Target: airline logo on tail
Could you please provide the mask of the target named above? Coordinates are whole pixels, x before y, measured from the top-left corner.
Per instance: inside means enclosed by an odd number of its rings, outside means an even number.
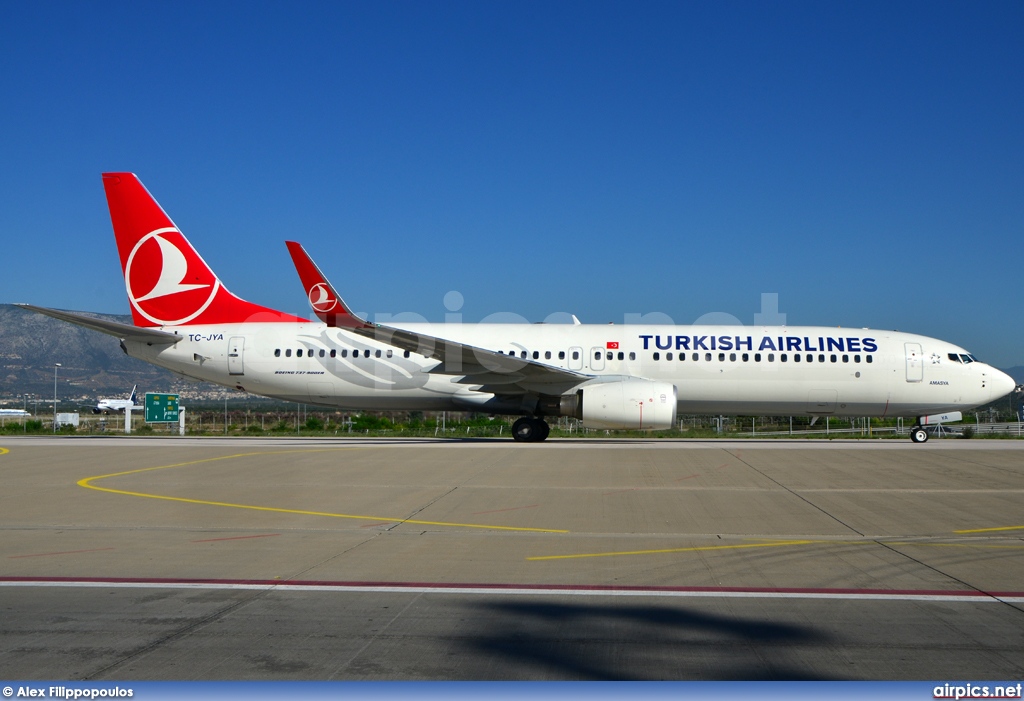
[[[151,322],[161,325],[175,325],[189,322],[206,310],[213,301],[220,287],[220,282],[199,257],[176,228],[161,228],[148,233],[137,242],[129,255],[124,272],[128,297],[136,311]],[[163,299],[175,295],[173,304],[166,304]]]
[[[309,289],[309,303],[314,311],[320,313],[326,313],[335,309],[338,305],[338,300],[332,293],[331,289],[324,283],[316,283]]]

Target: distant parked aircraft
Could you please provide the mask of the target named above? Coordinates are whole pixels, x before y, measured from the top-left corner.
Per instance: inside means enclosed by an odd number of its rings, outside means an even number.
[[[102,413],[110,413],[114,412],[123,413],[130,405],[134,411],[142,408],[137,403],[137,383],[133,388],[129,399],[120,399],[102,398],[93,409],[93,413],[97,414]]]
[[[22,409],[12,409],[0,408],[0,417],[27,417],[32,415],[30,413]]]

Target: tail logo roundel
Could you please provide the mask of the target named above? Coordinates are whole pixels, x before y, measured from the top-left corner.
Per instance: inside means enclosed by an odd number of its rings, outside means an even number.
[[[174,325],[186,323],[194,319],[209,307],[221,286],[218,279],[175,227],[154,230],[144,236],[136,243],[127,259],[124,274],[129,300],[136,311],[151,322],[160,325]]]
[[[338,306],[338,300],[324,283],[317,283],[310,288],[308,296],[309,302],[314,311],[320,313],[326,313],[331,311]]]

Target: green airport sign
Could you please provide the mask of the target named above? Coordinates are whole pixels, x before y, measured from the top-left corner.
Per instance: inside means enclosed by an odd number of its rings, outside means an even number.
[[[163,394],[145,393],[145,422],[150,423],[170,423],[179,421],[179,394]]]

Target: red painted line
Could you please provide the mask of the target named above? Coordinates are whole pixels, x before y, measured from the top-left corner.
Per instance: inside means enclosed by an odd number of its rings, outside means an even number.
[[[634,491],[638,490],[636,489],[638,488],[629,488],[631,489],[626,489],[609,492],[602,494],[605,495],[609,495],[627,492]]]
[[[198,543],[224,541],[246,539],[281,536],[278,532],[273,534],[266,534],[218,538],[210,539],[194,540],[189,542]]]
[[[719,466],[715,469],[722,469],[728,467],[728,464],[723,464]]]
[[[37,557],[63,555],[84,553],[93,552],[114,550],[116,548],[110,547],[105,548],[87,549],[73,551],[55,552],[31,554],[22,555],[8,556],[8,559],[13,559]]]
[[[385,522],[366,524],[359,527],[361,528],[369,528],[390,525],[398,522],[392,521]]]
[[[98,584],[181,585],[229,585],[311,587],[355,588],[384,587],[395,589],[423,589],[450,590],[481,589],[499,592],[503,590],[525,590],[579,592],[614,592],[670,593],[745,594],[795,594],[909,596],[939,596],[963,598],[967,600],[997,597],[1004,598],[1024,598],[1024,591],[936,590],[857,588],[730,587],[690,586],[571,585],[565,584],[456,583],[373,581],[307,580],[208,579],[160,578],[92,577],[50,577],[0,576],[0,584]]]
[[[688,479],[695,478],[699,477],[701,475],[695,474],[693,475],[692,475],[676,479],[676,480],[673,481],[680,481]]]
[[[478,515],[511,511],[516,510],[524,509],[535,508],[539,506],[539,504],[532,505],[493,510],[477,512],[474,512],[470,515]]]

